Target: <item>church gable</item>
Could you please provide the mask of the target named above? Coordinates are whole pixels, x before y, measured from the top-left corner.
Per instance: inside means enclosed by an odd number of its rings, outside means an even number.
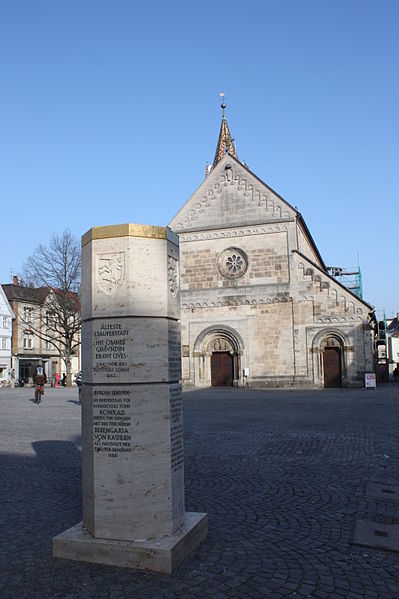
[[[168,226],[175,232],[196,231],[275,222],[295,219],[296,211],[286,202],[262,182],[243,165],[228,153],[220,161],[212,171],[208,177],[172,220]]]
[[[319,268],[304,255],[294,250],[293,254],[296,267],[296,277],[298,288],[298,301],[312,300],[314,307],[314,321],[320,323],[334,323],[367,320],[367,315],[373,309],[370,305],[347,289],[324,271]]]

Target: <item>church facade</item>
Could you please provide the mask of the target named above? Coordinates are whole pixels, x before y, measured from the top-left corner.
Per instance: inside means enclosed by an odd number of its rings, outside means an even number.
[[[183,383],[203,387],[222,385],[257,387],[323,387],[362,386],[365,373],[373,370],[370,318],[372,307],[331,277],[300,213],[250,171],[237,157],[222,106],[223,117],[215,158],[204,181],[168,225],[180,239],[180,280]]]

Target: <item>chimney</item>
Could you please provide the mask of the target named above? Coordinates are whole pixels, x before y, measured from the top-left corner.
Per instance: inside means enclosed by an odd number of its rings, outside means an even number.
[[[19,281],[18,276],[14,275],[13,278],[13,285],[19,285]]]

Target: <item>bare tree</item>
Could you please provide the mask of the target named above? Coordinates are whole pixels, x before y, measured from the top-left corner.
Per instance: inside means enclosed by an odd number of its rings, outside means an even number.
[[[20,315],[25,325],[36,335],[48,344],[56,349],[60,357],[64,361],[68,385],[72,385],[71,376],[71,358],[78,349],[80,342],[80,332],[81,326],[79,292],[81,272],[81,255],[79,243],[67,229],[62,235],[53,235],[48,246],[40,244],[26,261],[22,276],[22,280],[24,285],[37,289],[40,300],[38,307],[28,315]]]

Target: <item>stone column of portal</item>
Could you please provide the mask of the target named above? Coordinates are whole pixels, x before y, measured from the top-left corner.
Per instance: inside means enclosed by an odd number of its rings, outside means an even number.
[[[181,362],[178,284],[178,237],[167,228],[128,224],[90,229],[82,238],[82,440],[83,522],[53,538],[53,555],[57,557],[165,572],[170,572],[207,536],[207,515],[184,512],[182,403],[180,379],[181,375]]]

